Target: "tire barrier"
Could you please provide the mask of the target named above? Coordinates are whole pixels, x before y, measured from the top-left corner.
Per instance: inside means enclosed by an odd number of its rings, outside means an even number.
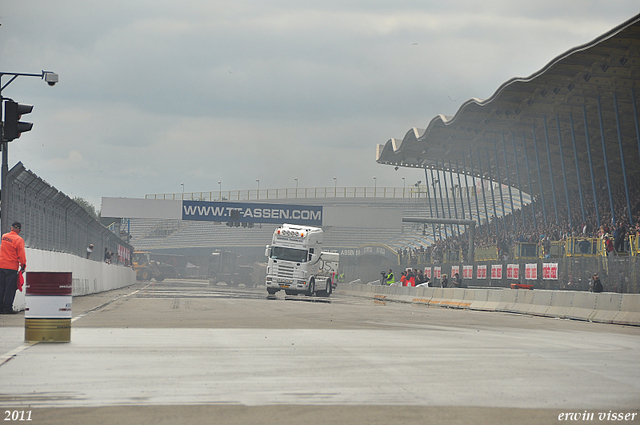
[[[530,290],[499,288],[491,289],[434,288],[428,287],[394,287],[375,285],[364,285],[352,282],[348,284],[339,284],[338,292],[346,295],[366,297],[378,300],[401,302],[437,307],[502,312],[579,320],[613,324],[640,326],[640,294],[597,293],[570,291]]]

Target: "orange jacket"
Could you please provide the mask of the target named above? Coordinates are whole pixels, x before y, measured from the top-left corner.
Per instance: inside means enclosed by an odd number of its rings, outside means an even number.
[[[21,266],[26,267],[26,256],[23,238],[13,231],[2,235],[2,241],[0,245],[0,269],[18,270]]]

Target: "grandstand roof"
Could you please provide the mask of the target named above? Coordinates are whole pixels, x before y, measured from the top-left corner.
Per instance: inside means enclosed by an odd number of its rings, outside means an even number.
[[[623,183],[622,157],[628,179],[640,179],[638,112],[637,103],[640,97],[640,14],[636,16],[590,42],[572,49],[556,57],[540,70],[527,78],[513,78],[502,84],[490,98],[483,100],[473,98],[463,103],[454,116],[438,115],[431,120],[426,129],[411,128],[402,140],[390,139],[386,144],[377,146],[377,162],[386,165],[423,168],[449,169],[450,160],[454,171],[471,175],[488,177],[488,163],[490,163],[492,180],[497,181],[498,171],[503,183],[517,184],[516,164],[524,191],[528,188],[525,157],[531,170],[532,194],[539,195],[541,186],[547,191],[553,179],[560,181],[564,165],[568,184],[577,185],[576,160],[584,184],[590,177],[587,138],[589,142],[595,181],[606,181],[606,164],[616,164],[608,169],[612,185]],[[541,184],[536,170],[539,163],[541,171]],[[537,161],[534,143],[538,151]]]

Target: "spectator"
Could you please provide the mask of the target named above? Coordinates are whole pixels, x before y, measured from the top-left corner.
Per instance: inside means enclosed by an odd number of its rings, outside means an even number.
[[[452,283],[454,288],[461,288],[462,286],[462,280],[460,277],[459,273],[455,273]]]
[[[613,233],[614,243],[614,248],[617,253],[624,252],[624,241],[626,234],[626,229],[623,223],[619,222]]]
[[[407,286],[415,287],[415,276],[412,269],[408,269],[407,274]]]
[[[86,259],[89,259],[91,254],[92,254],[94,247],[94,246],[95,245],[91,244],[87,247],[86,252]]]
[[[597,273],[595,273],[592,277],[591,286],[590,284],[592,292],[596,293],[600,293],[603,292],[603,286],[601,282]]]

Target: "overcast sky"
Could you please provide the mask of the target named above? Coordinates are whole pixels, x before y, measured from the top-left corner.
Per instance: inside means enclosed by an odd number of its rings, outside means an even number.
[[[403,136],[412,127],[424,128],[436,114],[453,115],[462,103],[472,97],[487,98],[505,81],[515,76],[529,76],[566,50],[590,41],[640,12],[637,0],[430,1],[334,0],[315,1],[293,0],[71,1],[0,0],[0,72],[38,73],[45,69],[59,73],[60,82],[53,88],[33,77],[20,77],[2,91],[3,96],[36,106],[24,120],[34,122],[34,129],[9,145],[9,167],[18,162],[69,196],[81,196],[100,208],[101,197],[143,197],[148,194],[187,191],[217,191],[221,180],[222,190],[256,189],[259,181],[261,189],[295,187],[295,177],[301,187],[334,187],[334,176],[339,187],[374,186],[397,187],[424,179],[423,172],[380,165],[375,162],[376,145]]]

